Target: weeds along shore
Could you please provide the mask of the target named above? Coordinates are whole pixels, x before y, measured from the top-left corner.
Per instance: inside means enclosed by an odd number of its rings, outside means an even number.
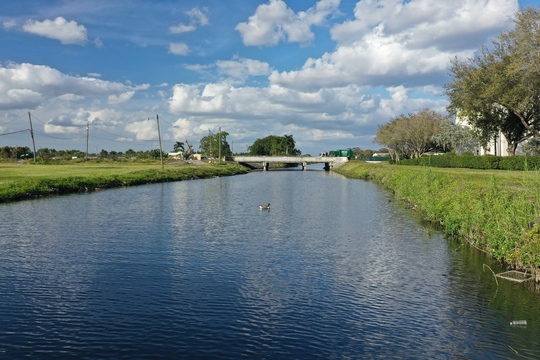
[[[536,171],[510,171],[492,170],[448,169],[414,166],[399,166],[387,164],[375,164],[358,161],[351,161],[334,170],[347,177],[374,181],[383,185],[394,192],[395,196],[409,202],[420,215],[429,221],[441,224],[443,231],[447,234],[467,242],[512,268],[528,270],[536,273],[540,266],[540,173]]]
[[[41,164],[28,162],[24,164],[6,163],[0,163],[0,203],[34,198],[52,195],[94,191],[101,189],[157,183],[236,175],[248,173],[249,169],[237,164],[202,165],[168,164],[162,170],[158,162],[111,162],[85,162],[58,164]]]

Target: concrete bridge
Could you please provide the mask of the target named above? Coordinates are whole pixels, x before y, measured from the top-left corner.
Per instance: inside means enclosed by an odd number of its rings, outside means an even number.
[[[298,164],[302,166],[303,170],[306,170],[308,164],[324,163],[324,169],[328,171],[331,168],[338,167],[348,161],[348,157],[325,157],[321,156],[313,157],[307,156],[303,157],[289,156],[232,156],[225,159],[229,161],[234,161],[247,166],[250,167],[250,164],[256,164],[258,163],[262,165],[263,170],[268,170],[270,164]]]

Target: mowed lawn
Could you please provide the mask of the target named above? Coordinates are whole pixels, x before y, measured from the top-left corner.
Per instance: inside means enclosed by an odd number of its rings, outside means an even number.
[[[120,175],[148,170],[161,170],[161,164],[159,161],[151,162],[77,162],[63,164],[33,164],[31,159],[25,162],[0,162],[0,186],[15,183],[21,180],[35,177],[40,178],[90,177],[95,177],[115,175]],[[165,163],[165,169],[177,169],[180,167],[179,162]],[[180,165],[184,168],[192,165]]]

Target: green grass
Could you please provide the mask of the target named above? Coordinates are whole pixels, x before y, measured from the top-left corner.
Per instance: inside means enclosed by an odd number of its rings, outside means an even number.
[[[160,182],[175,181],[241,174],[247,173],[248,169],[236,164],[206,165],[189,165],[179,162],[171,162],[166,164],[163,170],[159,161],[143,162],[119,162],[113,161],[103,162],[87,161],[85,162],[69,162],[54,164],[43,164],[30,162],[20,163],[0,163],[0,202],[12,201],[32,198],[54,194],[63,194],[84,191],[92,191],[96,189],[139,185]]]
[[[373,180],[389,188],[400,198],[414,204],[414,208],[426,219],[440,224],[445,233],[461,238],[495,258],[516,268],[540,268],[540,174],[536,172],[435,168],[414,166],[406,167],[384,164],[370,164],[357,161],[352,161],[335,170],[349,177]]]

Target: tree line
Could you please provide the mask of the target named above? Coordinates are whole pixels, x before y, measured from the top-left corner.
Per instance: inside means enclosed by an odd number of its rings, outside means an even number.
[[[292,135],[279,136],[272,135],[256,140],[252,145],[248,147],[247,155],[287,155],[296,156],[301,155],[301,151],[295,147],[296,143]],[[215,134],[210,133],[202,138],[199,143],[199,153],[208,158],[215,158],[233,155],[231,147],[227,140],[228,132],[221,131]],[[168,154],[157,149],[153,149],[144,151],[137,151],[130,149],[124,152],[120,151],[108,151],[103,149],[98,153],[89,153],[88,157],[92,158],[109,159],[133,158],[142,159],[160,159],[161,156],[167,158]],[[85,152],[78,150],[59,150],[48,148],[41,148],[36,152],[36,156],[43,160],[52,159],[61,159],[84,158],[88,156]],[[0,148],[0,159],[10,159],[33,158],[33,153],[29,147],[13,147],[5,146]],[[173,146],[173,152],[180,152],[183,158],[187,160],[195,153],[192,145],[186,140],[185,142],[177,141]]]
[[[160,149],[154,149],[143,151],[137,151],[130,149],[124,152],[120,151],[108,151],[103,149],[98,153],[89,153],[88,157],[92,158],[111,159],[129,158],[148,159],[160,159]],[[87,157],[86,152],[74,149],[63,150],[59,150],[48,148],[41,148],[36,151],[36,157],[44,160],[53,159],[62,159],[66,160],[76,158],[83,158]],[[17,146],[15,147],[5,146],[0,148],[0,159],[26,159],[33,158],[33,153],[29,147],[25,146]]]

